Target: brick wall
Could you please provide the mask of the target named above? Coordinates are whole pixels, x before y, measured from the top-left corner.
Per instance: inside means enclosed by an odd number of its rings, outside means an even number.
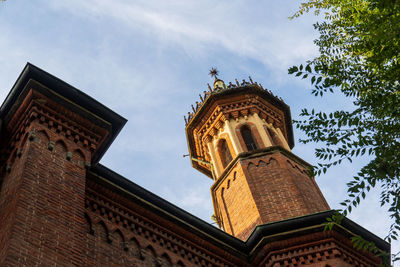
[[[355,250],[349,238],[334,231],[321,231],[305,234],[298,233],[294,235],[288,235],[280,240],[272,239],[266,241],[252,260],[255,266],[270,266],[274,267],[287,266],[332,267],[338,266],[342,267],[363,266],[367,267],[378,266],[382,263],[381,259],[366,251],[360,250]]]
[[[249,159],[244,159],[237,162],[235,167],[231,169],[227,175],[217,182],[212,190],[214,199],[216,199],[217,207],[225,231],[245,241],[257,225],[273,222],[310,214],[330,209],[313,178],[310,178],[306,172],[304,167],[279,152],[275,152],[274,154],[261,156]]]
[[[229,252],[211,242],[212,236],[201,238],[193,233],[185,227],[162,217],[149,210],[146,206],[127,199],[118,193],[118,189],[101,185],[89,175],[86,191],[86,262],[92,266],[223,266],[249,266],[247,262],[234,253]]]
[[[310,178],[302,166],[294,162],[281,153],[277,152],[272,155],[265,156],[255,159],[245,160],[241,162],[248,180],[249,186],[253,193],[263,223],[283,220],[295,217],[302,216],[330,209],[313,178]]]
[[[244,237],[241,239],[247,239],[243,236],[243,232],[250,233],[255,227],[255,226],[262,223],[259,211],[254,200],[253,194],[250,189],[242,168],[238,162],[227,176],[223,183],[216,189],[215,194],[216,200],[221,216],[223,229],[228,233],[237,237]]]
[[[41,265],[48,266],[56,264],[67,265],[82,265],[82,257],[80,250],[83,244],[84,224],[84,203],[85,181],[85,170],[82,163],[84,159],[79,152],[72,153],[72,158],[67,160],[67,149],[64,142],[56,142],[52,150],[49,150],[49,135],[39,131],[30,138],[25,139],[21,145],[22,151],[20,156],[15,158],[10,172],[5,175],[0,195],[0,219],[6,227],[1,227],[2,244],[7,244],[7,248],[3,248],[0,260],[0,266],[32,266]],[[34,128],[41,128],[35,122],[27,130],[27,134],[32,133]],[[57,137],[53,136],[53,140]]]
[[[93,150],[99,143],[101,132],[105,132],[85,118],[57,103],[57,96],[50,98],[32,88],[41,86],[30,80],[26,88],[4,119],[4,129],[7,133],[8,139],[2,139],[2,152],[6,152],[6,170],[2,175],[2,185],[0,193],[0,266],[50,266],[54,265],[69,266],[82,266],[85,229],[85,196],[86,164],[90,161]]]
[[[0,266],[218,266],[288,266],[302,263],[318,267],[323,263],[341,266],[357,265],[374,266],[379,265],[379,260],[370,255],[362,255],[354,251],[349,240],[340,235],[336,236],[316,228],[295,229],[298,234],[277,231],[277,239],[267,241],[269,233],[256,236],[255,244],[248,244],[224,234],[174,207],[170,204],[153,196],[149,192],[142,198],[129,189],[114,184],[108,179],[88,170],[92,157],[96,158],[112,128],[95,115],[30,79],[9,110],[5,114],[0,147]],[[218,205],[218,216],[222,219],[225,230],[242,239],[246,239],[256,225],[325,210],[329,208],[314,181],[307,176],[302,165],[280,153],[276,153],[239,161],[224,179],[219,180],[213,191],[213,196]]]

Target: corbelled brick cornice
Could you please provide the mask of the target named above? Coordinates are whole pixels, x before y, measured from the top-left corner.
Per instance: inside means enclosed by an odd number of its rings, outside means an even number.
[[[85,114],[86,111],[81,107],[77,106],[50,90],[50,91],[34,80],[30,80],[26,86],[25,89],[9,112],[3,119],[4,123],[4,127],[8,137],[8,142],[3,144],[2,150],[3,162],[6,162],[6,167],[12,165],[16,155],[21,153],[24,142],[30,137],[34,138],[37,133],[41,132],[48,136],[49,142],[48,146],[51,150],[55,143],[59,141],[69,145],[70,150],[80,149],[85,156],[88,164],[91,160],[92,156],[103,144],[110,134],[110,126],[107,122],[95,123],[101,119],[96,118],[94,114]],[[48,90],[45,94],[42,91]]]
[[[11,113],[4,119],[9,122],[6,125],[8,132],[12,136],[11,145],[14,146],[26,133],[26,131],[33,122],[37,122],[49,131],[53,131],[76,143],[83,148],[95,152],[97,147],[102,144],[109,134],[107,130],[98,126],[87,119],[75,113],[64,106],[60,105],[55,96],[50,98],[33,89],[30,89],[22,103],[14,113]]]
[[[224,126],[225,121],[257,114],[260,118],[273,126],[281,130],[291,148],[294,145],[291,121],[290,110],[288,106],[282,101],[278,99],[269,92],[254,84],[245,84],[245,85],[231,89],[214,92],[205,99],[201,106],[192,116],[186,127],[186,133],[191,157],[203,160],[210,161],[208,153],[207,143],[217,135],[219,130]],[[211,171],[209,165],[198,162],[192,162],[194,167],[207,175],[211,177]]]
[[[91,151],[92,155],[92,163],[97,163],[106,150],[115,138],[126,122],[126,120],[97,101],[75,88],[54,76],[29,63],[28,62],[22,73],[18,78],[3,104],[0,106],[0,113],[1,127],[0,132],[3,140],[8,139],[6,147],[3,143],[3,151],[7,150],[7,155],[26,134],[26,130],[33,121],[37,121],[48,130],[55,131],[83,148]]]

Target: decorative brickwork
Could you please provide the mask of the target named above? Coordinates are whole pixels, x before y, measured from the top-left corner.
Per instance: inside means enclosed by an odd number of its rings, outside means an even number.
[[[215,91],[208,95],[200,107],[195,110],[187,124],[186,130],[190,148],[190,152],[192,157],[204,160],[210,160],[207,144],[209,140],[215,138],[218,132],[223,126],[225,121],[230,120],[236,120],[242,117],[247,117],[256,114],[262,120],[276,128],[280,129],[288,143],[293,143],[292,138],[292,129],[288,122],[290,119],[290,114],[288,106],[274,96],[269,92],[263,89],[257,84],[251,84],[249,83],[242,86],[234,87],[230,89]],[[196,162],[193,166],[211,177],[211,169],[209,165]],[[263,142],[258,132],[254,134],[258,143],[263,147]],[[273,103],[279,102],[278,107]]]
[[[267,112],[280,117],[280,123],[286,122],[290,112],[276,108],[283,103],[272,97],[271,103],[262,96],[254,101],[254,96],[263,91],[247,83],[229,87],[241,92],[236,106],[230,106],[232,113],[218,114],[209,131],[219,138],[225,138],[234,158],[216,178],[212,190],[216,218],[224,232],[184,211],[99,164],[99,160],[125,122],[123,118],[76,89],[28,63],[0,110],[0,266],[152,266],[156,267],[223,266],[251,267],[256,266],[312,266],[316,267],[337,266],[378,266],[382,260],[369,253],[355,250],[348,238],[356,234],[374,242],[382,251],[390,252],[390,245],[345,217],[341,225],[330,231],[323,231],[323,224],[333,211],[318,212],[329,208],[316,184],[307,174],[309,165],[288,151],[286,146],[265,147],[248,152],[235,153],[239,142],[230,138],[234,128],[246,116],[255,123],[258,131],[263,130],[259,116],[264,112],[257,109],[257,100],[273,107]],[[219,142],[210,135],[203,136],[199,127],[190,132],[196,140],[202,140],[209,144]],[[194,112],[207,113],[207,101],[226,93],[225,89],[209,95]],[[288,138],[290,144],[290,127],[284,124],[285,137],[278,131],[280,139]],[[201,142],[192,143],[189,148],[198,152],[205,147]],[[219,107],[220,112],[228,102],[217,97]],[[225,123],[231,116],[238,116],[233,125]],[[189,120],[188,128],[200,118],[192,116]],[[268,141],[266,135],[256,142]]]
[[[219,187],[213,189],[213,197],[215,200],[215,209],[220,218],[223,229],[228,233],[245,240],[247,237],[257,225],[262,223],[260,216],[259,211],[253,198],[251,197],[252,193],[242,169],[238,162],[229,173],[224,180],[220,182]]]
[[[303,235],[300,232],[297,237],[289,237],[282,240],[271,241],[267,243],[258,251],[258,255],[252,261],[258,266],[270,266],[275,267],[286,266],[290,267],[301,266],[320,267],[333,266],[348,267],[357,266],[370,267],[379,265],[381,261],[368,252],[359,252],[355,251],[350,241],[343,236],[334,231],[328,231],[324,232],[319,232],[311,234]]]
[[[309,177],[311,166],[300,159],[295,162],[291,158],[298,158],[288,152],[293,145],[291,138],[292,128],[289,107],[257,85],[247,84],[233,89],[225,88],[222,80],[215,80],[220,89],[213,90],[189,118],[186,129],[189,145],[189,150],[193,166],[197,169],[214,178],[216,183],[211,188],[215,215],[220,226],[229,233],[243,240],[247,238],[257,225],[291,218],[328,210],[329,207],[313,178]],[[238,154],[229,164],[225,152],[225,146],[222,152],[220,145],[223,139],[234,141]],[[229,141],[229,149],[233,155],[234,148]],[[217,146],[214,153],[212,145]]]
[[[247,116],[254,113],[260,113],[260,118],[265,119],[277,127],[281,128],[283,132],[287,132],[283,127],[284,116],[282,111],[280,112],[274,108],[267,101],[260,99],[253,100],[244,98],[233,101],[236,103],[219,103],[210,109],[215,111],[208,114],[206,121],[201,127],[197,129],[197,141],[199,144],[197,154],[200,158],[205,158],[207,151],[206,145],[201,141],[206,138],[214,137],[223,124],[227,119],[235,119],[241,116]],[[259,112],[263,109],[262,113]]]
[[[256,225],[266,223],[283,220],[327,210],[329,210],[329,207],[315,183],[314,179],[310,178],[306,172],[308,166],[289,158],[291,152],[279,153],[284,150],[274,150],[279,147],[273,147],[263,153],[258,152],[258,156],[246,158],[243,154],[239,155],[235,164],[212,186],[212,195],[215,200],[217,207],[215,206],[216,214],[220,215],[222,224],[227,232],[245,240],[254,229]],[[244,216],[247,220],[242,220]]]
[[[101,144],[102,140],[107,137],[107,131],[98,127],[87,120],[71,112],[70,110],[63,108],[54,101],[46,97],[42,94],[33,90],[28,90],[26,97],[12,118],[4,118],[9,121],[7,128],[12,137],[10,145],[14,147],[25,133],[31,122],[36,120],[43,128],[47,128],[48,130],[60,135],[73,142],[84,149],[95,150],[97,146]],[[40,86],[33,81],[26,87],[36,87]],[[88,129],[92,124],[92,128]]]
[[[0,266],[29,266],[62,264],[82,266],[84,260],[80,250],[84,245],[84,206],[86,167],[90,166],[92,156],[108,135],[108,130],[95,124],[87,117],[81,116],[85,111],[78,107],[71,108],[71,103],[31,79],[25,86],[16,103],[2,119],[5,123],[6,141],[1,143],[6,169],[2,178],[2,183],[0,197],[0,220],[4,226],[0,228]]]
[[[15,149],[20,149],[19,155],[13,159],[11,169],[3,178],[0,196],[0,220],[2,224],[0,231],[1,244],[6,245],[1,249],[0,266],[27,266],[63,264],[83,265],[83,255],[78,251],[83,245],[84,223],[83,218],[84,208],[83,203],[86,171],[84,167],[85,155],[90,155],[89,151],[81,152],[75,142],[61,136],[50,135],[44,128],[39,119],[33,119],[29,126],[23,130],[28,137],[23,136]]]
[[[144,208],[123,199],[115,193],[89,180],[86,198],[86,215],[88,220],[87,233],[87,247],[90,250],[87,255],[96,255],[91,259],[96,266],[101,263],[114,262],[112,255],[119,255],[122,266],[127,262],[133,262],[139,266],[145,266],[146,256],[150,257],[152,261],[162,262],[165,258],[169,259],[169,264],[178,264],[179,262],[185,266],[231,266],[232,264],[240,266],[245,263],[233,255],[221,257],[222,250],[217,247],[210,249],[212,245],[208,244],[207,249],[192,240],[196,240],[195,236],[181,229],[174,229],[175,227],[163,219],[142,209]],[[117,203],[106,198],[107,196],[120,201]],[[95,253],[96,249],[102,250],[102,256]],[[154,253],[146,253],[145,248],[150,248]],[[201,242],[205,245],[207,242],[204,240]],[[125,207],[123,203],[130,203]],[[147,266],[155,266],[150,264]]]

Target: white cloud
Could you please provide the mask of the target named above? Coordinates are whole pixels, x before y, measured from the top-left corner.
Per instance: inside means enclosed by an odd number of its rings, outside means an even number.
[[[323,102],[318,99],[309,100],[307,89],[308,83],[287,76],[287,67],[311,57],[315,50],[312,44],[314,33],[311,25],[313,18],[306,17],[293,21],[286,19],[297,7],[297,1],[290,0],[274,1],[246,1],[242,0],[222,1],[204,1],[174,0],[169,1],[93,0],[48,1],[26,2],[14,10],[14,15],[10,11],[20,1],[8,1],[0,19],[0,65],[0,99],[4,99],[25,63],[29,61],[75,86],[128,119],[128,123],[104,157],[103,162],[109,167],[207,221],[213,212],[209,189],[211,182],[204,176],[191,169],[189,161],[181,155],[187,153],[182,115],[188,111],[198,94],[206,89],[207,68],[217,63],[226,81],[251,75],[254,79],[268,87],[291,104],[293,116],[300,107],[315,105],[337,107],[341,100],[334,102]],[[347,165],[317,179],[332,207],[336,207],[345,195],[345,183],[358,166]],[[363,217],[363,210],[354,214],[355,221],[374,231],[380,227],[385,228],[388,221],[380,216],[378,221],[369,222],[372,217],[381,215],[382,209],[368,204],[361,209],[372,207]],[[305,147],[298,144],[297,154],[312,163],[314,156],[309,145]]]
[[[245,57],[260,61],[272,69],[286,70],[287,66],[294,62],[310,57],[316,51],[310,43],[313,37],[310,21],[299,20],[293,21],[288,21],[289,12],[286,3],[275,4],[270,8],[270,3],[260,7],[266,12],[253,12],[245,12],[252,3],[242,1],[224,2],[216,4],[212,1],[201,2],[197,1],[168,1],[168,4],[162,4],[158,1],[135,2],[127,1],[87,0],[89,1],[70,1],[66,2],[52,1],[51,5],[56,8],[67,10],[73,14],[95,21],[101,19],[120,24],[129,31],[137,31],[148,33],[166,43],[172,43],[193,54],[204,54],[213,49],[220,48]]]

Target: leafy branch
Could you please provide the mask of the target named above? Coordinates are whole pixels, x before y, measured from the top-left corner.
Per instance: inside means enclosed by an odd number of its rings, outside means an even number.
[[[341,203],[343,207],[341,215],[346,215],[358,206],[372,188],[380,187],[380,205],[387,207],[389,215],[393,222],[386,239],[390,242],[399,238],[400,218],[400,61],[400,2],[389,0],[311,0],[301,3],[300,9],[290,18],[295,18],[312,11],[324,19],[313,26],[319,33],[319,38],[314,41],[319,49],[319,55],[303,64],[289,68],[288,72],[297,77],[310,80],[311,94],[318,97],[325,97],[339,93],[353,102],[353,110],[338,110],[329,113],[304,108],[300,113],[301,120],[294,121],[295,126],[306,134],[306,138],[299,141],[305,144],[313,141],[322,145],[314,151],[319,161],[314,170],[314,175],[325,173],[330,167],[341,164],[345,161],[351,162],[358,157],[363,157],[368,161],[347,184],[347,198]],[[372,244],[355,237],[354,242],[360,247],[373,248]],[[394,253],[393,260],[400,260],[399,253]]]

